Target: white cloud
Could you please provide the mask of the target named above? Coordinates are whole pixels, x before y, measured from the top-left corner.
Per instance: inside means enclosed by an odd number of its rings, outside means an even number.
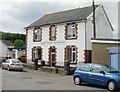
[[[23,22],[13,17],[8,15],[9,14],[3,13],[2,14],[2,30],[6,31],[7,32],[11,32],[24,33],[24,29],[23,29],[26,24]]]
[[[92,0],[8,0],[0,0],[0,13],[1,11],[3,12],[2,15],[3,18],[1,19],[0,17],[0,22],[1,20],[3,25],[1,29],[1,25],[0,27],[0,31],[2,28],[3,31],[20,32],[24,32],[24,27],[29,24],[31,23],[43,15],[46,14],[50,13],[55,12],[66,10],[74,8],[82,7],[90,5],[92,5]],[[118,27],[117,22],[118,24],[117,17],[118,17],[117,10],[117,2],[116,4],[114,3],[119,1],[117,0],[94,0],[96,4],[103,4],[109,18],[112,24],[114,29],[115,29],[115,34],[116,36],[118,34],[117,29],[118,31]]]

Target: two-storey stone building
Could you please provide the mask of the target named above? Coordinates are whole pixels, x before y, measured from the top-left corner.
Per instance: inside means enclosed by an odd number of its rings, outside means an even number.
[[[92,49],[92,45],[91,38],[93,38],[94,34],[93,29],[93,8],[92,6],[88,6],[88,7],[79,8],[65,11],[58,12],[50,14],[47,14],[37,20],[25,28],[26,30],[26,47],[27,55],[26,53],[27,62],[29,63],[33,62],[34,58],[38,58],[40,60],[44,60],[46,65],[52,65],[52,63],[54,63],[58,66],[64,66],[64,62],[68,61],[72,64],[78,65],[76,64],[78,63],[91,62]],[[113,32],[112,34],[113,29],[110,22],[102,5],[97,5],[95,6],[96,18],[96,38],[112,38]]]

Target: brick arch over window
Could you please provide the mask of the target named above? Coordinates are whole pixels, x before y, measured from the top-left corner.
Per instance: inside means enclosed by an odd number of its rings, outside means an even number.
[[[78,24],[74,23],[69,23],[65,25],[65,30],[63,31],[65,31],[64,35],[66,36],[64,36],[65,38],[66,39],[77,39],[78,37]],[[67,34],[68,36],[68,26],[70,25],[75,25],[76,33],[76,37],[74,38],[68,38]]]
[[[37,42],[42,41],[42,28],[40,27],[36,27],[38,28],[34,28],[33,33],[33,42]],[[39,40],[36,40],[35,37],[35,31],[39,29],[40,31],[40,35],[39,33],[40,37]]]
[[[37,48],[41,50],[39,54],[40,54],[40,58],[39,56],[38,60],[42,60],[43,58],[42,59],[43,55],[43,48],[40,47],[40,46],[36,46],[32,48],[32,60],[33,62],[35,58],[35,54],[34,49]]]
[[[50,46],[50,48],[48,48],[48,64],[51,65],[51,62],[52,58],[54,58],[55,64],[56,64],[57,57],[56,53],[57,55],[57,48],[54,46]],[[55,55],[56,56],[52,57],[52,55],[50,54],[54,53]],[[52,49],[56,50],[52,52]]]
[[[73,63],[77,63],[78,59],[78,47],[77,47],[74,45],[69,45],[65,47],[64,50],[64,60],[65,62],[69,61],[67,55],[68,57],[67,53],[68,55],[67,49],[70,48],[75,48],[74,54],[75,53],[76,53],[75,56],[75,61],[77,61]],[[72,51],[71,54],[73,53]]]

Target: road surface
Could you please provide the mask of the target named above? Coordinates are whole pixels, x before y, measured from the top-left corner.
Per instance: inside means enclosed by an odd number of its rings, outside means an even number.
[[[93,86],[89,84],[84,84],[80,86],[74,85],[71,74],[70,76],[66,76],[55,74],[50,73],[46,72],[42,72],[37,70],[38,71],[32,70],[28,70],[28,69],[22,72],[18,71],[12,71],[2,70],[2,90],[100,90],[98,91],[102,90],[106,90],[105,88],[96,86],[95,85]]]

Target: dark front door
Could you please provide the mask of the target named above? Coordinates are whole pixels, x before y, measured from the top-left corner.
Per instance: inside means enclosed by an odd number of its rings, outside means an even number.
[[[50,50],[50,66],[54,65],[52,64],[55,63],[56,59],[56,49],[51,47]]]

